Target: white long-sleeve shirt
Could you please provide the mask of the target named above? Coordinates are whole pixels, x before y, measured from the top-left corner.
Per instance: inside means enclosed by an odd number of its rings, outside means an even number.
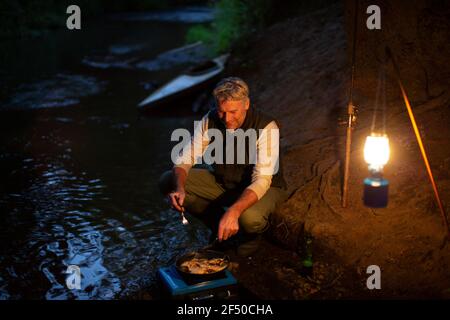
[[[271,186],[273,173],[274,175],[278,169],[279,153],[279,129],[275,121],[271,121],[261,130],[256,142],[256,162],[254,165],[251,178],[251,183],[247,188],[255,192],[259,201]],[[188,173],[191,167],[200,162],[207,148],[211,141],[211,136],[208,132],[209,112],[202,119],[198,126],[194,129],[194,135],[191,139],[190,144],[177,158],[174,167],[178,167],[183,169]],[[273,156],[271,162],[267,162],[268,156]],[[201,150],[196,154],[193,150]]]

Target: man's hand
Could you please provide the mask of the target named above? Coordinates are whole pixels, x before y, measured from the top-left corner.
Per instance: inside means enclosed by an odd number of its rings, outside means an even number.
[[[221,219],[219,224],[218,237],[219,241],[226,240],[237,233],[239,229],[239,222],[238,224],[239,217],[241,213],[240,211],[230,208],[224,213],[224,214]]]
[[[173,169],[174,180],[176,188],[175,191],[172,192],[168,194],[168,201],[171,205],[172,207],[180,212],[182,211],[182,207],[184,203],[185,197],[185,189],[184,189],[187,177],[187,173],[183,168],[175,167]]]
[[[256,194],[253,190],[247,188],[243,192],[237,201],[225,212],[220,221],[219,226],[218,237],[219,241],[226,240],[237,233],[239,229],[239,225],[238,221],[241,214],[247,209],[259,200]]]
[[[169,202],[172,206],[174,208],[178,211],[180,212],[182,211],[182,207],[184,203],[184,200],[186,195],[184,190],[183,189],[179,189],[179,190],[169,193],[168,198],[169,198]]]

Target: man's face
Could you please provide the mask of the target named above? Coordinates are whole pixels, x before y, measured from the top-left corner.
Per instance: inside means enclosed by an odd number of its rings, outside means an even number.
[[[250,104],[249,99],[237,101],[227,100],[223,100],[218,103],[218,109],[217,109],[219,117],[225,125],[227,129],[237,129],[241,127],[245,119],[246,114]]]

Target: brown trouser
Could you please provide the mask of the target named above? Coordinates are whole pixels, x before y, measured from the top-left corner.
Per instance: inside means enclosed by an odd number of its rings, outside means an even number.
[[[219,221],[225,207],[231,206],[239,197],[242,191],[224,189],[216,180],[214,175],[207,169],[194,167],[189,171],[186,182],[185,188],[186,194],[184,206],[188,212],[198,217],[202,220],[213,230],[217,230]],[[268,227],[268,222],[269,216],[280,203],[284,202],[287,198],[287,192],[281,188],[271,187],[262,198],[242,213],[239,219],[239,223],[241,228],[248,233],[263,233]],[[160,178],[159,184],[161,192],[166,195],[174,189],[174,180],[172,171],[170,170],[163,173]]]

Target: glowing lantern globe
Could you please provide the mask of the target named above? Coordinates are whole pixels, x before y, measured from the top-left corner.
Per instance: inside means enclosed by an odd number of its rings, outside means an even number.
[[[376,208],[382,208],[387,206],[388,200],[388,190],[389,182],[382,177],[382,169],[388,162],[390,153],[389,144],[389,138],[385,135],[378,135],[373,133],[366,138],[364,149],[364,158],[368,165],[371,175],[364,180],[364,194],[363,198],[365,206]]]

